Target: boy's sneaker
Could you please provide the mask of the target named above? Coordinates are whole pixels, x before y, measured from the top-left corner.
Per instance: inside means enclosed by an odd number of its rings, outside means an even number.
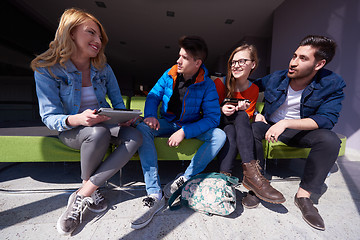
[[[183,175],[183,173],[180,173],[176,176],[175,180],[170,182],[165,185],[164,190],[164,194],[166,198],[170,198],[173,193],[184,184],[187,180]]]
[[[92,193],[90,197],[92,198],[93,202],[92,204],[88,204],[88,209],[93,212],[98,213],[99,213],[106,210],[108,206],[107,202],[104,197],[100,192],[98,189]]]
[[[88,197],[84,197],[80,195],[77,195],[77,192],[75,192],[70,195],[68,202],[66,210],[60,217],[57,222],[57,229],[60,234],[65,235],[71,234],[82,221],[82,214],[85,209],[86,205],[93,202],[92,198]]]
[[[156,198],[151,196],[147,196],[142,200],[143,204],[143,206],[139,217],[131,221],[131,228],[135,229],[139,229],[145,227],[152,220],[153,216],[165,206],[165,199],[163,195],[160,201]]]

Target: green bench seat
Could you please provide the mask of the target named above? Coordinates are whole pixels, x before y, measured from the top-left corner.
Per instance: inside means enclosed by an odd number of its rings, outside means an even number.
[[[71,162],[80,160],[80,154],[79,150],[75,150],[68,147],[61,143],[57,136],[57,132],[48,130],[45,126],[21,126],[13,128],[4,128],[0,127],[0,162]],[[155,137],[155,144],[158,155],[158,160],[190,160],[194,155],[203,142],[197,139],[186,139],[177,147],[168,147],[166,137]],[[273,143],[268,143],[263,140],[264,150],[264,155],[266,159],[281,159],[306,158],[310,150],[307,148],[298,148],[290,147],[281,142]],[[124,101],[126,108],[144,110],[145,101],[146,97],[131,97],[123,96]],[[345,155],[346,137],[338,134],[342,142],[339,156]],[[137,152],[132,158],[132,160],[140,160]],[[256,106],[260,112],[264,104],[260,103]],[[17,128],[18,134],[14,134],[10,131]],[[111,153],[112,149],[110,147],[108,153]],[[237,159],[240,159],[239,154]]]
[[[303,158],[307,158],[308,155],[311,149],[309,148],[303,148],[291,147],[280,141],[272,143],[267,143],[267,148],[266,146],[265,153],[266,159],[286,159]],[[340,148],[338,156],[342,156],[345,155],[346,141],[347,140],[346,136],[345,136],[341,134],[337,134],[341,141],[341,148]]]

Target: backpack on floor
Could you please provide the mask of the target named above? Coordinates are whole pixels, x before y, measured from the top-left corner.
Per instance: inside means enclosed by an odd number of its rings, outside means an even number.
[[[236,194],[234,186],[238,184],[239,180],[238,178],[232,176],[230,177],[220,173],[213,172],[211,173],[204,173],[196,175],[191,178],[180,187],[177,191],[173,193],[169,200],[169,204],[170,210],[175,210],[181,208],[182,205],[186,206],[196,211],[204,213],[208,215],[212,215],[214,214],[224,216],[231,214],[236,209]],[[173,205],[174,201],[180,196],[180,204]]]

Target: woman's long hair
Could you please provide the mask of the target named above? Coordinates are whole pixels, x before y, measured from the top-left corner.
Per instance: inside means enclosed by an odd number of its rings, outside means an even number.
[[[44,67],[51,67],[58,63],[65,68],[65,62],[69,60],[75,48],[75,44],[71,37],[71,33],[74,28],[82,24],[89,19],[95,22],[99,27],[101,34],[102,39],[101,40],[102,44],[101,48],[99,52],[95,58],[91,58],[91,63],[96,69],[101,69],[105,66],[106,62],[106,57],[104,51],[106,45],[108,41],[107,35],[103,27],[99,21],[92,15],[83,10],[72,8],[64,11],[61,17],[60,22],[53,41],[51,41],[49,45],[49,49],[43,53],[37,56],[31,63],[31,67],[35,72],[37,68]]]
[[[232,74],[231,67],[231,63],[235,54],[238,52],[245,50],[249,50],[250,52],[250,58],[255,62],[255,66],[250,72],[250,74],[257,68],[258,62],[257,50],[255,46],[254,45],[250,45],[245,43],[235,49],[231,54],[228,60],[228,69],[226,79],[226,97],[230,98],[233,97],[234,90],[235,88],[236,80]]]

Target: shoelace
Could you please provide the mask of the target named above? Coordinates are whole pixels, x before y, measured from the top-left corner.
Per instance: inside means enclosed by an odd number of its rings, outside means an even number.
[[[101,193],[97,190],[95,190],[95,191],[91,196],[92,199],[95,205],[99,204],[100,202],[104,200],[104,198]]]
[[[151,197],[146,197],[148,198],[145,198],[141,201],[143,201],[143,205],[145,208],[145,206],[150,208],[151,207],[154,205],[155,199]]]
[[[256,162],[256,166],[259,171],[262,170],[261,165],[260,167],[260,162],[258,159]]]
[[[183,177],[181,177],[175,182],[178,188],[182,186],[185,182]]]
[[[255,166],[258,172],[261,179],[261,180],[269,182],[267,181],[269,180],[265,178],[261,173],[262,167],[261,169],[260,162],[261,161],[257,160]]]
[[[77,195],[75,201],[73,208],[71,211],[69,216],[68,217],[72,219],[77,220],[80,214],[80,224],[82,221],[82,217],[84,206],[86,206],[88,204],[92,204],[93,202],[92,198],[90,197],[81,198],[81,196]]]

